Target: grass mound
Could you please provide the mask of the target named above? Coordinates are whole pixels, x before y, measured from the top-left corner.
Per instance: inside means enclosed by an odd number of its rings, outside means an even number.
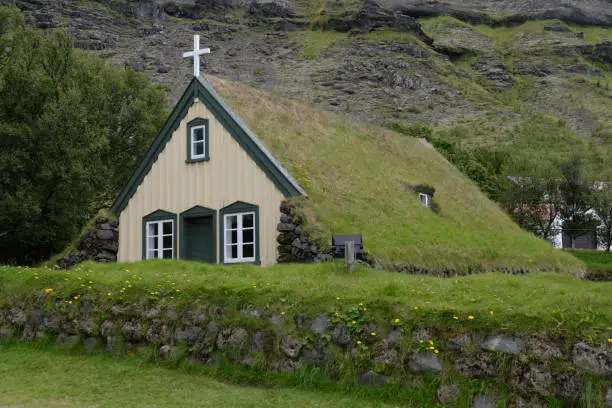
[[[360,233],[364,235],[366,249],[387,268],[400,269],[408,265],[418,265],[430,271],[450,270],[459,272],[504,269],[529,269],[579,271],[583,268],[582,262],[567,254],[555,250],[548,244],[523,231],[494,203],[488,200],[468,178],[463,175],[431,147],[419,140],[370,124],[357,122],[352,118],[325,112],[242,85],[214,77],[207,77],[209,81],[266,145],[295,176],[311,196],[300,204],[309,220],[311,231],[320,242],[328,243],[332,233]],[[436,213],[421,205],[410,185],[425,184],[435,188],[435,202],[440,210]]]

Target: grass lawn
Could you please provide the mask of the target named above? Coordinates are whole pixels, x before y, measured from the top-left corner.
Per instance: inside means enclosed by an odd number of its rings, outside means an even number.
[[[213,407],[218,408],[315,407],[321,408],[343,406],[359,408],[389,406],[376,402],[366,401],[330,393],[318,393],[292,389],[268,389],[239,386],[219,382],[205,376],[161,367],[151,364],[143,364],[131,359],[117,359],[113,357],[95,356],[85,357],[54,350],[38,350],[31,345],[20,344],[0,347],[0,406],[4,408],[59,407]]]
[[[192,262],[152,260],[127,264],[84,264],[73,270],[32,269],[0,267],[0,306],[38,295],[45,296],[45,289],[60,299],[92,299],[98,304],[109,306],[123,301],[171,303],[181,305],[200,303],[228,305],[237,308],[253,306],[290,315],[300,312],[314,314],[352,306],[358,303],[366,303],[374,315],[400,317],[406,321],[435,323],[452,328],[499,329],[535,332],[550,330],[578,335],[612,335],[612,287],[609,283],[585,281],[564,273],[535,273],[521,276],[493,273],[443,279],[421,275],[410,275],[359,268],[352,274],[346,274],[341,263],[281,265],[265,268],[249,265],[218,266]],[[475,319],[465,320],[469,313]]]
[[[591,250],[568,250],[567,252],[573,255],[584,262],[587,266],[587,272],[589,279],[600,280],[607,280],[612,281],[612,252],[607,252]]]

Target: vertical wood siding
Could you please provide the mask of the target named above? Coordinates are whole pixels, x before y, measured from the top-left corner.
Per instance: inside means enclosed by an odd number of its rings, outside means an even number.
[[[142,217],[159,209],[179,214],[184,211],[198,205],[218,210],[237,201],[242,201],[259,206],[260,228],[259,234],[260,246],[260,258],[262,265],[270,265],[276,263],[277,255],[276,228],[280,215],[279,208],[284,196],[272,182],[201,102],[196,101],[190,108],[187,114],[167,144],[120,216],[119,233],[119,261],[134,261],[142,259]],[[209,119],[209,136],[210,161],[186,163],[187,123],[196,118]],[[219,262],[219,247],[221,243],[217,242],[217,262]],[[219,221],[217,216],[217,232],[219,227]],[[177,249],[181,245],[177,238]]]

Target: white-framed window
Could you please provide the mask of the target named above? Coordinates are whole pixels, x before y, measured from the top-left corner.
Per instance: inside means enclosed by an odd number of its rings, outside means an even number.
[[[255,262],[256,258],[256,249],[255,212],[246,212],[244,213],[224,214],[224,246],[223,251],[225,263],[251,262]]]
[[[166,259],[170,259],[174,258],[174,220],[162,220],[160,221],[151,221],[146,223],[146,259],[161,258]]]
[[[430,208],[431,208],[431,196],[430,196],[427,194],[423,193],[419,193],[419,198],[422,204],[427,207]]]
[[[191,155],[190,159],[195,160],[200,159],[204,159],[208,157],[208,144],[206,138],[206,125],[200,125],[191,127],[190,133],[191,135],[190,139],[191,147]]]

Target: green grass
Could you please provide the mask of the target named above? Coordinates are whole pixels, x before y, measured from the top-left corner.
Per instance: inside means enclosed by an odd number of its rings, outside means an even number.
[[[605,280],[612,281],[612,252],[607,252],[591,250],[570,250],[569,253],[581,260],[587,265],[587,274],[589,279],[598,280]]]
[[[318,393],[288,388],[264,388],[240,386],[223,383],[198,374],[164,368],[151,364],[143,364],[137,360],[98,356],[84,357],[51,350],[37,350],[32,345],[22,345],[0,346],[0,406],[8,408],[43,407],[161,407],[269,408],[276,407],[326,407],[349,406],[358,408],[390,406],[385,404],[332,393]]]
[[[128,264],[85,264],[73,270],[32,269],[0,267],[0,306],[47,295],[43,289],[52,289],[51,296],[68,301],[90,299],[97,305],[109,307],[114,304],[126,301],[138,303],[158,302],[185,305],[201,303],[229,305],[237,309],[249,304],[271,311],[284,312],[289,316],[298,313],[314,314],[348,307],[362,302],[368,305],[372,313],[386,321],[395,315],[408,322],[423,322],[449,328],[535,332],[549,330],[574,336],[602,334],[612,335],[612,288],[611,284],[584,281],[567,274],[537,273],[521,276],[493,273],[444,279],[420,275],[410,275],[359,268],[352,274],[346,274],[341,264],[332,263],[308,265],[300,264],[282,265],[266,268],[249,265],[218,266],[192,262],[155,260]],[[476,316],[474,320],[464,320],[468,313]]]
[[[303,31],[295,31],[290,34],[296,37],[302,46],[302,50],[300,51],[299,56],[304,59],[317,59],[336,43],[340,38],[346,38],[346,34],[330,30],[307,30]]]
[[[494,203],[488,200],[469,179],[452,166],[438,153],[416,138],[407,137],[375,125],[356,121],[352,118],[321,111],[219,78],[209,77],[211,83],[307,190],[310,197],[300,203],[315,236],[323,243],[329,243],[331,234],[362,233],[366,250],[390,269],[408,265],[422,265],[431,270],[450,268],[465,271],[471,266],[487,269],[520,267],[571,270],[581,270],[584,266],[573,257],[555,250],[547,243],[523,231]],[[436,190],[434,199],[441,211],[437,214],[422,206],[408,183],[432,185]]]

